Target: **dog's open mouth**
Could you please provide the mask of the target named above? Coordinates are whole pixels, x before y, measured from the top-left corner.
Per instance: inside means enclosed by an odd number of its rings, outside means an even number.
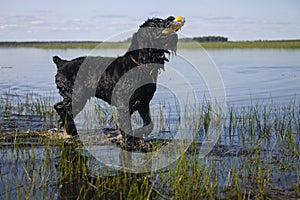
[[[168,27],[163,30],[162,33],[165,35],[176,32],[181,29],[181,28],[185,23],[185,18],[181,16],[177,16],[175,20],[168,25]]]

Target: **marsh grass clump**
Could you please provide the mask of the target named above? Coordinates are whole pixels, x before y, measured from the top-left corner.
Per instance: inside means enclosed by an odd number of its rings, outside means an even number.
[[[236,109],[232,107],[229,110],[229,118],[223,136],[221,136],[220,141],[239,148],[237,153],[241,152],[241,156],[236,155],[234,166],[238,166],[238,168],[231,169],[227,176],[232,178],[231,182],[234,183],[234,174],[238,174],[238,184],[246,193],[259,198],[274,197],[278,195],[284,195],[284,191],[288,190],[294,192],[293,196],[299,196],[299,190],[297,181],[299,180],[299,157],[300,153],[299,128],[299,106],[294,101],[287,105],[278,105],[262,103],[256,103],[254,106],[240,107]],[[286,192],[287,197],[292,194]]]
[[[209,154],[204,157],[200,155],[202,140],[212,127],[213,112],[209,101],[205,101],[195,113],[186,115],[193,116],[192,120],[186,121],[186,127],[194,127],[195,133],[195,140],[184,154],[172,164],[160,171],[138,174],[120,171],[105,165],[86,152],[80,141],[67,142],[59,138],[50,136],[48,129],[56,126],[57,117],[52,108],[53,103],[52,98],[37,98],[28,96],[23,99],[9,95],[1,97],[0,104],[0,143],[0,199],[270,199],[274,198],[289,199],[296,199],[300,197],[299,183],[300,179],[300,104],[293,100],[288,104],[278,106],[274,103],[258,102],[252,105],[244,106],[228,106],[226,121],[218,141]],[[178,119],[177,113],[159,108],[153,117],[166,134],[181,125],[175,120],[169,120],[168,118]],[[116,126],[116,115],[113,109],[109,106],[98,105],[96,101],[94,111],[101,126]],[[35,136],[29,135],[35,127],[39,133]],[[132,118],[138,124],[140,120],[137,115]]]
[[[25,131],[23,130],[40,129],[49,129],[54,127],[57,123],[57,116],[54,111],[53,107],[54,97],[40,97],[28,94],[24,97],[11,94],[8,92],[7,94],[0,96],[0,119],[1,117],[0,123],[1,127],[0,130],[11,129],[15,129]]]

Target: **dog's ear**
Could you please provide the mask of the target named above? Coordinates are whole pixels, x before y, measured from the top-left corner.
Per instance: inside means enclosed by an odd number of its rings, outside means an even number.
[[[171,16],[170,16],[165,20],[170,23],[171,22],[175,20],[175,17]]]

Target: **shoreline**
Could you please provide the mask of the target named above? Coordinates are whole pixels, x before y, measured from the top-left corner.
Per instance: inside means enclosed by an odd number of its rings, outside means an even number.
[[[263,49],[300,49],[300,40],[264,40],[260,41],[239,41],[217,42],[186,42],[178,41],[178,48],[185,49],[196,49],[200,48],[209,49],[256,49],[254,48]],[[116,49],[121,48],[127,49],[131,43],[127,42],[113,42],[91,41],[25,41],[21,42],[17,41],[2,41],[0,44],[0,48],[11,47],[37,48],[44,49],[92,49],[96,48],[101,49]]]

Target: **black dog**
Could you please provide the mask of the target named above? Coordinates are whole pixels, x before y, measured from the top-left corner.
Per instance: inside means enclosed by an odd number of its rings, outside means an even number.
[[[149,104],[156,90],[156,85],[158,73],[160,69],[164,69],[165,62],[168,61],[166,54],[174,53],[177,49],[177,44],[178,38],[176,31],[184,25],[184,19],[180,16],[175,19],[172,15],[166,19],[155,18],[147,20],[132,37],[132,42],[128,51],[122,56],[116,58],[104,57],[81,57],[68,61],[60,59],[57,55],[52,58],[57,67],[57,72],[55,81],[60,94],[63,98],[62,102],[53,105],[60,117],[60,127],[64,127],[67,133],[73,135],[77,135],[77,130],[73,119],[84,107],[88,99],[95,96],[117,107],[118,122],[122,131],[135,137],[147,136],[152,131],[153,127],[150,115]],[[137,110],[143,120],[144,124],[142,128],[132,131],[130,116]]]

